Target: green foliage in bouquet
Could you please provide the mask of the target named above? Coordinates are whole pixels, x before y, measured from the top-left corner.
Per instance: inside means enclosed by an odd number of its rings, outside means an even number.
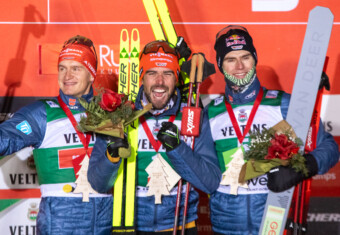
[[[302,140],[298,138],[289,124],[283,120],[271,128],[265,129],[261,132],[250,132],[250,136],[251,142],[249,146],[249,150],[244,154],[244,158],[247,162],[243,165],[238,182],[243,182],[252,178],[257,177],[267,172],[271,169],[280,165],[294,168],[296,172],[301,172],[305,175],[308,176],[308,171],[305,165],[305,159],[300,152],[300,148],[303,144]]]
[[[82,116],[80,121],[78,125],[78,129],[83,132],[94,132],[117,137],[124,138],[124,128],[131,124],[136,119],[143,115],[151,109],[152,105],[150,104],[146,106],[141,110],[134,110],[135,107],[133,102],[128,100],[128,95],[120,94],[114,92],[108,89],[101,89],[98,95],[93,97],[90,103],[85,100],[81,98],[79,100],[80,104],[86,109],[87,116]]]

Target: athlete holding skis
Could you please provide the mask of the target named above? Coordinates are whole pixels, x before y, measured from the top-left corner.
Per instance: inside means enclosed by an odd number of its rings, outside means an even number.
[[[262,87],[256,74],[257,54],[251,37],[245,27],[232,25],[221,30],[216,37],[215,48],[218,68],[224,76],[226,81],[225,96],[216,99],[210,103],[208,110],[210,121],[211,133],[213,137],[222,171],[231,149],[236,149],[241,144],[245,146],[251,142],[246,136],[247,132],[255,126],[264,126],[268,128],[286,118],[289,103],[290,95],[282,91],[268,90]],[[317,137],[317,146],[315,150],[306,155],[306,165],[309,171],[308,177],[304,177],[301,173],[297,173],[293,168],[280,166],[277,169],[248,182],[248,188],[238,188],[237,195],[231,195],[230,185],[220,185],[216,192],[212,194],[210,198],[211,220],[214,232],[218,234],[258,234],[269,189],[275,192],[281,192],[316,174],[324,174],[339,161],[338,146],[331,135],[324,130],[321,123]],[[243,130],[238,132],[240,123],[235,119],[241,114],[247,119]]]
[[[180,138],[177,126],[181,126],[181,95],[179,89],[175,87],[179,74],[179,66],[178,61],[180,56],[176,49],[166,41],[154,41],[147,44],[142,51],[140,57],[140,78],[142,82],[135,104],[136,109],[142,109],[147,103],[152,103],[153,109],[139,120],[138,135],[137,166],[137,187],[136,191],[137,199],[136,212],[137,234],[172,234],[176,205],[177,191],[176,187],[170,191],[168,195],[162,195],[160,204],[155,204],[155,197],[147,195],[150,188],[148,184],[148,174],[146,170],[153,162],[158,152],[184,180],[189,182],[194,186],[207,193],[212,193],[218,186],[221,175],[218,165],[216,153],[211,136],[207,137],[210,133],[207,128],[208,122],[203,122],[202,131],[200,138],[207,139],[207,144],[195,144],[195,152]],[[107,159],[97,159],[96,164],[89,164],[89,175],[92,187],[100,192],[104,192],[113,186],[112,177],[112,172],[120,162],[118,157],[116,162],[108,163]],[[198,193],[192,189],[190,193],[186,224],[186,234],[197,234],[195,222],[197,215]],[[185,190],[183,185],[180,209],[180,221],[183,214],[183,206]],[[205,177],[206,172],[210,172],[211,177]],[[164,175],[163,179],[172,176]],[[167,185],[161,185],[162,190]],[[152,177],[149,182],[152,183]]]

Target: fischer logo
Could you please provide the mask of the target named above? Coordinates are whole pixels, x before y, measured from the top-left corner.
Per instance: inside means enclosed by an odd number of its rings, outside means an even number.
[[[299,0],[252,0],[252,11],[259,11],[268,12],[273,11],[271,12],[284,11],[291,11],[295,9],[299,3]]]
[[[308,217],[307,222],[340,222],[340,214],[338,213],[308,213]]]
[[[189,110],[188,115],[187,131],[188,132],[193,133],[193,128],[195,128],[194,123],[194,112],[193,110]]]

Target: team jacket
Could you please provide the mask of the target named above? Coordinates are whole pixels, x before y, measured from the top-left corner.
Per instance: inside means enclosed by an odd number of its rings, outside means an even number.
[[[33,153],[39,181],[42,196],[37,221],[37,230],[39,234],[110,234],[112,217],[112,195],[105,192],[101,194],[90,194],[90,202],[82,202],[82,194],[76,194],[72,192],[67,192],[63,189],[65,185],[71,186],[75,189],[75,175],[72,163],[72,157],[78,155],[84,154],[84,148],[74,128],[64,112],[60,107],[57,98],[38,101],[30,105],[24,107],[14,114],[13,117],[0,125],[0,156],[8,155],[18,151],[25,147],[31,146],[34,148]],[[84,115],[84,110],[75,97],[66,96],[60,90],[60,95],[62,99],[68,106],[77,121],[79,121],[81,115]],[[106,145],[106,141],[103,136],[93,135],[90,141],[89,148],[91,155],[105,154]],[[91,93],[82,97],[89,101],[93,95],[91,88]],[[113,181],[117,174],[113,173],[111,180]],[[118,168],[113,171],[117,172]]]
[[[165,149],[161,145],[159,152],[162,156],[184,180],[189,182],[195,187],[205,192],[210,193],[217,189],[219,184],[221,175],[218,165],[216,153],[209,129],[208,118],[202,124],[202,131],[199,138],[208,139],[208,144],[204,145],[202,140],[197,142],[201,144],[195,144],[195,150],[194,154],[189,146],[182,140],[179,146],[169,152],[165,153]],[[148,189],[147,185],[148,175],[145,169],[151,162],[156,153],[146,135],[142,125],[139,123],[138,134],[137,169],[138,175],[136,194],[137,196],[137,230],[142,231],[159,231],[172,228],[174,223],[175,208],[177,191],[177,186],[172,190],[169,195],[162,195],[162,204],[155,204],[155,197],[146,195]],[[110,164],[100,155],[90,158],[90,163],[88,176],[93,188],[99,192],[104,192],[108,190],[112,187],[111,175],[115,165],[119,165],[120,163]],[[146,123],[155,138],[162,122],[169,120],[171,116],[175,116],[174,124],[181,128],[180,95],[178,88],[176,104],[170,109],[158,116],[154,116],[149,113],[145,115]],[[198,194],[195,190],[191,190],[189,198],[189,205],[187,215],[187,223],[197,219],[197,214]],[[136,108],[141,110],[141,95],[143,91],[143,85],[139,91],[136,102]],[[182,192],[181,208],[183,209],[184,196],[184,189]],[[182,221],[182,209],[181,209],[179,223]],[[206,177],[206,172],[210,172],[211,177]]]
[[[216,192],[211,195],[210,200],[211,220],[214,232],[231,235],[253,235],[258,234],[267,197],[268,191],[266,174],[248,181],[248,188],[239,187],[237,196],[230,194],[230,186],[220,185]],[[215,144],[219,160],[220,167],[222,174],[226,169],[226,165],[228,162],[228,155],[239,146],[238,140],[225,105],[225,100],[233,100],[232,107],[238,123],[240,127],[245,126],[254,102],[260,88],[260,84],[257,78],[244,94],[234,94],[226,89],[226,96],[220,97],[212,101],[209,105],[208,112],[210,120],[211,133]],[[286,118],[290,97],[290,95],[281,91],[269,90],[263,88],[264,92],[261,103],[257,111],[251,126],[251,130],[257,130],[261,131],[264,128],[269,128],[278,122]],[[323,174],[338,162],[339,156],[338,147],[331,135],[324,130],[321,123],[317,137],[317,148],[311,153],[316,159],[318,164],[319,174]],[[242,144],[246,147],[250,140],[246,135]]]

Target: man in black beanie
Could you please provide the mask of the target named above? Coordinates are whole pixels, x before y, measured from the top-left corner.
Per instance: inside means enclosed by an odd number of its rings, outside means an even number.
[[[245,27],[232,25],[223,29],[217,34],[215,46],[217,64],[226,81],[225,96],[217,98],[209,104],[208,110],[211,134],[215,144],[221,172],[226,172],[231,169],[231,161],[235,159],[235,154],[241,145],[247,151],[250,140],[248,132],[256,127],[260,131],[267,129],[286,118],[290,99],[290,95],[282,91],[274,90],[268,90],[261,86],[256,73],[256,67],[258,59],[252,38]],[[210,197],[210,214],[213,230],[216,234],[241,235],[258,234],[269,189],[276,192],[281,192],[316,174],[324,174],[339,161],[339,155],[338,146],[331,135],[325,131],[322,125],[320,124],[316,142],[316,147],[310,154],[305,154],[308,176],[303,175],[292,168],[280,166],[273,171],[250,180],[244,184],[237,184],[233,186],[223,182],[229,174],[224,174],[219,187]]]

